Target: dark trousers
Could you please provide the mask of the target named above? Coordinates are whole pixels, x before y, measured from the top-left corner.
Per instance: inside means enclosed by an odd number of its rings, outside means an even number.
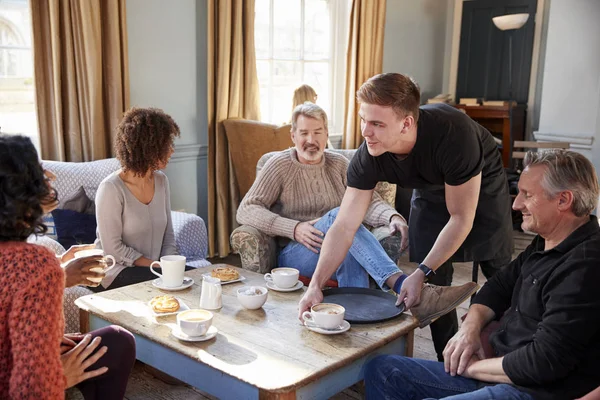
[[[435,350],[439,361],[443,361],[443,352],[448,342],[458,331],[458,320],[456,310],[454,310],[449,313],[439,318],[430,325],[431,332]],[[447,261],[438,268],[434,276],[427,282],[439,286],[451,286],[454,268],[452,262]],[[486,279],[490,278],[501,268],[510,262],[510,257],[504,258],[478,262]]]
[[[129,377],[136,359],[136,349],[134,336],[128,331],[118,326],[113,325],[90,332],[93,338],[100,336],[102,339],[99,348],[103,346],[108,346],[108,351],[97,362],[86,370],[89,371],[104,367],[108,367],[108,371],[100,376],[79,383],[77,387],[82,393],[86,400],[123,399],[124,397]]]
[[[138,283],[156,279],[158,277],[151,272],[149,267],[134,266],[126,268],[119,273],[108,288],[105,288],[101,286],[93,287],[88,288],[94,292],[100,292],[107,290],[114,289]],[[161,268],[155,267],[152,269],[162,274]],[[187,271],[195,269],[192,267],[186,266],[185,270]]]

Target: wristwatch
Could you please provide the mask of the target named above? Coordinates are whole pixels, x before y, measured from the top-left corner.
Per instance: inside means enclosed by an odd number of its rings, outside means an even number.
[[[425,275],[425,281],[428,281],[430,276],[431,276],[435,275],[435,271],[431,269],[427,266],[425,264],[421,263],[418,267],[418,269],[422,271]]]

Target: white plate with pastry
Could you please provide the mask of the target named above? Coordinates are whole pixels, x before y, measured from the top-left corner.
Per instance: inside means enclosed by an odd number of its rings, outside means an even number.
[[[234,268],[230,267],[218,267],[213,269],[210,273],[206,273],[202,276],[208,276],[221,279],[221,284],[227,284],[244,281],[246,278],[240,275],[238,271]]]
[[[173,296],[167,295],[160,295],[162,296],[157,296],[152,299],[147,303],[150,310],[155,317],[162,316],[174,315],[179,313],[190,309],[181,299]]]

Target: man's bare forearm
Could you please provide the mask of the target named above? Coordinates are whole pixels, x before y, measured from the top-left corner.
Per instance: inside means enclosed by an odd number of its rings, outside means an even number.
[[[497,357],[499,358],[494,358],[477,361],[470,365],[467,371],[466,375],[471,378],[479,380],[484,382],[513,384],[511,380],[505,373],[502,366],[503,357]]]
[[[472,304],[469,308],[467,315],[461,326],[461,329],[465,329],[474,330],[479,333],[480,333],[487,324],[492,321],[495,316],[494,311],[490,308],[486,306],[479,304]]]
[[[455,253],[465,240],[472,228],[473,221],[459,216],[451,216],[449,221],[440,233],[429,253],[423,261],[423,263],[434,271],[450,258]]]
[[[325,236],[321,249],[319,259],[315,271],[311,280],[310,286],[322,288],[326,282],[333,274],[342,263],[346,256],[352,244],[354,233],[344,229],[342,226],[335,221]]]

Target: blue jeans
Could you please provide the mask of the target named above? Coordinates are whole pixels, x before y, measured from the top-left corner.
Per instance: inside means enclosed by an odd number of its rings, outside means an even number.
[[[388,278],[394,274],[401,272],[394,262],[392,261],[374,235],[361,225],[358,230],[348,253],[340,266],[331,278],[337,280],[339,287],[369,287],[369,274],[384,291],[389,289],[385,283]],[[298,269],[303,276],[312,277],[319,258],[319,254],[314,253],[300,243],[292,241],[280,252],[278,259],[278,267],[292,267]],[[335,208],[327,213],[316,222],[313,227],[326,234],[338,215],[339,208]]]
[[[482,387],[482,383],[476,380],[459,376],[452,376],[446,373],[442,362],[410,358],[402,356],[384,355],[374,358],[365,365],[365,379],[366,399],[399,399],[403,400],[422,399],[480,400],[500,399],[515,400],[534,400],[531,396],[508,384],[500,384]]]

